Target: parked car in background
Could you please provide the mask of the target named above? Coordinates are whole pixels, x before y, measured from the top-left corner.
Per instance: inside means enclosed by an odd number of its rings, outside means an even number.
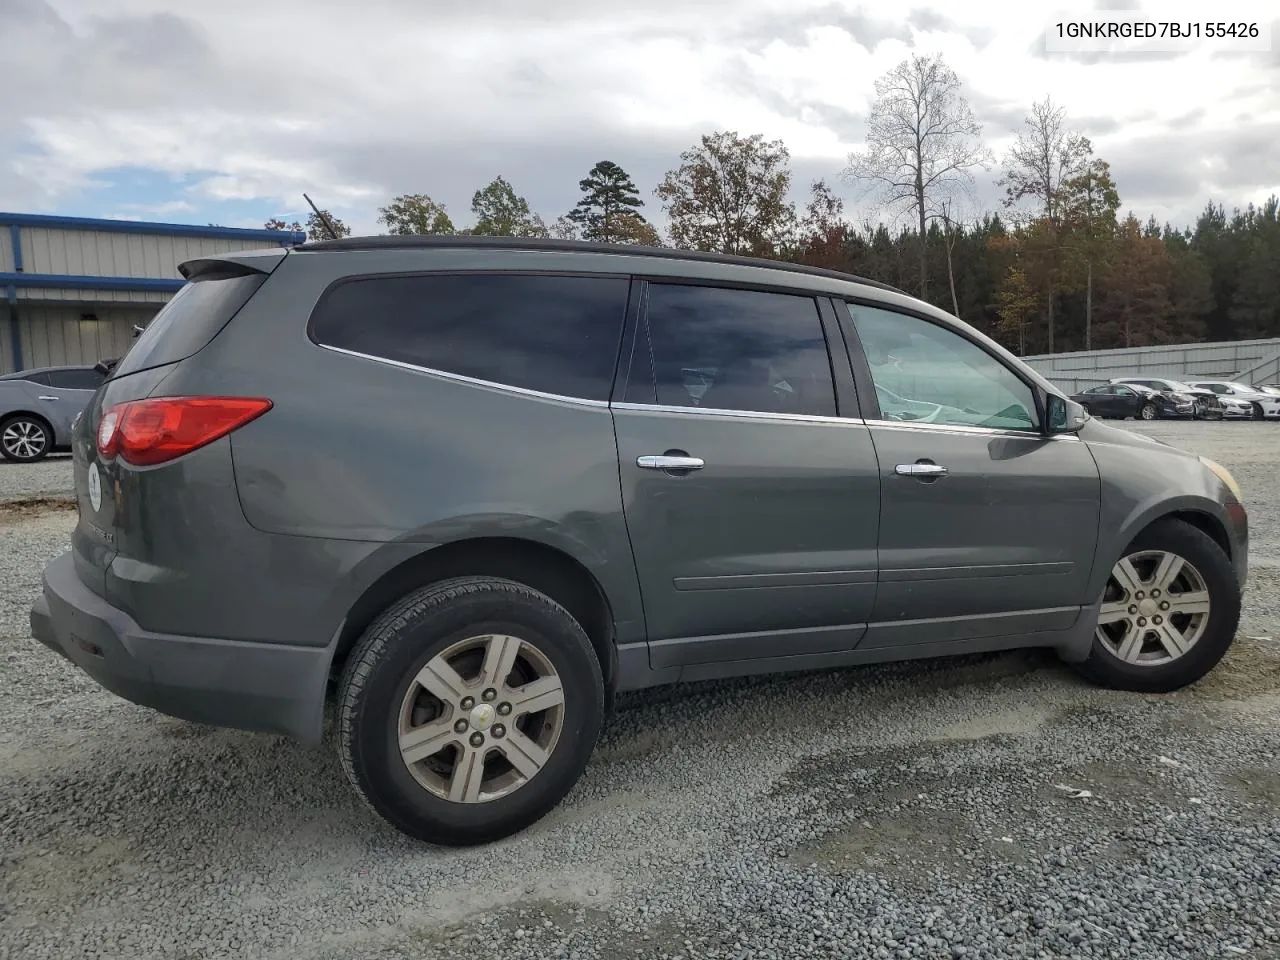
[[[72,421],[85,407],[107,375],[93,366],[58,366],[25,370],[0,376],[0,454],[9,461],[30,462],[41,460],[54,450],[70,449]]]
[[[1191,386],[1209,389],[1223,399],[1224,405],[1229,401],[1236,401],[1229,408],[1241,409],[1241,404],[1248,404],[1251,417],[1257,420],[1280,417],[1280,396],[1257,389],[1250,385],[1234,381],[1216,380],[1198,380],[1193,382]]]
[[[1091,388],[1073,395],[1071,399],[1080,404],[1095,417],[1125,419],[1131,417],[1144,420],[1167,419],[1190,419],[1196,416],[1196,403],[1188,396],[1180,396],[1135,384],[1111,383]]]
[[[1254,389],[1274,395],[1280,396],[1280,384],[1265,384],[1261,385],[1254,385]]]
[[[169,301],[92,400],[76,428],[73,463],[78,516],[68,553],[47,566],[30,633],[121,697],[197,722],[290,734],[319,745],[330,729],[345,775],[373,809],[410,836],[453,845],[492,841],[532,824],[558,804],[582,774],[616,692],[675,682],[1034,646],[1050,647],[1100,685],[1151,694],[1179,689],[1210,672],[1234,641],[1248,565],[1248,521],[1238,484],[1218,463],[1092,419],[1028,365],[963,321],[882,284],[795,264],[625,245],[482,237],[373,237],[203,257],[180,266],[189,283]]]
[[[1110,382],[1114,384],[1120,383],[1139,386],[1180,397],[1191,397],[1195,406],[1195,418],[1200,419],[1223,419],[1226,413],[1225,408],[1217,394],[1207,389],[1193,387],[1185,382],[1164,378],[1113,378]]]

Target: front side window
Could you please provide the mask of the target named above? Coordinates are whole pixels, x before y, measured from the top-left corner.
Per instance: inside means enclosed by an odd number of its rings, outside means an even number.
[[[505,274],[376,276],[350,280],[333,287],[318,305],[312,319],[312,336],[318,343],[466,377],[546,393],[598,401],[607,400],[611,390],[630,285],[626,278]]]
[[[946,328],[918,318],[878,308],[849,304],[848,308],[868,362],[884,420],[1016,430],[1037,430],[1039,420],[1031,387],[983,348]]]
[[[835,416],[836,408],[831,366],[817,305],[814,298],[796,295],[681,284],[652,283],[648,288],[647,313],[658,405],[798,415]]]

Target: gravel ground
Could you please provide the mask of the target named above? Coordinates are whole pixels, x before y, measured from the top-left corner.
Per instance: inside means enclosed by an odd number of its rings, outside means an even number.
[[[54,497],[71,499],[72,493],[71,456],[67,455],[52,455],[44,460],[33,464],[19,464],[0,459],[0,503],[29,500],[35,498]]]
[[[1280,425],[1155,423],[1130,426],[1226,463],[1246,490],[1252,521],[1252,575],[1239,640],[1220,668],[1195,687],[1163,698],[1113,693],[1089,687],[1047,655],[1023,653],[701,685],[625,696],[581,784],[558,810],[521,836],[481,849],[446,851],[420,847],[381,825],[349,794],[333,756],[282,739],[196,727],[118,701],[23,635],[41,564],[64,547],[73,514],[50,507],[0,512],[0,689],[0,958],[254,958],[326,960],[413,958],[779,958],[1280,957],[1280,642]],[[38,495],[69,483],[69,468],[49,463]],[[4,469],[0,490],[20,474]]]

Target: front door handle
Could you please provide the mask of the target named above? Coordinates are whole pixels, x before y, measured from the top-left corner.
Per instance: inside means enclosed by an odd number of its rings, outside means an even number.
[[[52,396],[42,395],[37,398],[43,401],[56,401],[60,399],[60,398],[56,396]]]
[[[895,466],[895,473],[899,475],[925,479],[939,477],[947,475],[948,471],[946,467],[929,461],[919,461],[911,464],[899,464]]]
[[[647,469],[668,470],[679,470],[681,471],[702,469],[706,463],[700,458],[688,456],[660,455],[647,455],[637,457],[637,466]]]

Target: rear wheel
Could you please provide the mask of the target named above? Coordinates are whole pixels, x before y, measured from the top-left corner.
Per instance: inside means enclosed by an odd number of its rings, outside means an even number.
[[[1139,413],[1139,417],[1143,420],[1151,421],[1157,418],[1158,411],[1153,403],[1147,402],[1141,406]]]
[[[1218,544],[1201,530],[1179,520],[1159,521],[1137,537],[1115,565],[1106,585],[1090,657],[1077,668],[1096,682],[1112,688],[1143,692],[1169,692],[1199,680],[1218,663],[1233,641],[1240,616],[1241,591],[1230,560]]]
[[[16,462],[34,462],[42,459],[48,455],[53,443],[52,432],[46,423],[37,417],[25,414],[21,414],[7,419],[0,424],[0,453],[8,460]]]
[[[529,826],[558,804],[580,777],[595,744],[604,716],[605,695],[599,663],[585,631],[560,605],[539,592],[510,580],[465,576],[416,590],[391,607],[368,628],[344,668],[338,699],[338,749],[348,778],[373,809],[402,832],[431,843],[458,846],[496,840]]]

